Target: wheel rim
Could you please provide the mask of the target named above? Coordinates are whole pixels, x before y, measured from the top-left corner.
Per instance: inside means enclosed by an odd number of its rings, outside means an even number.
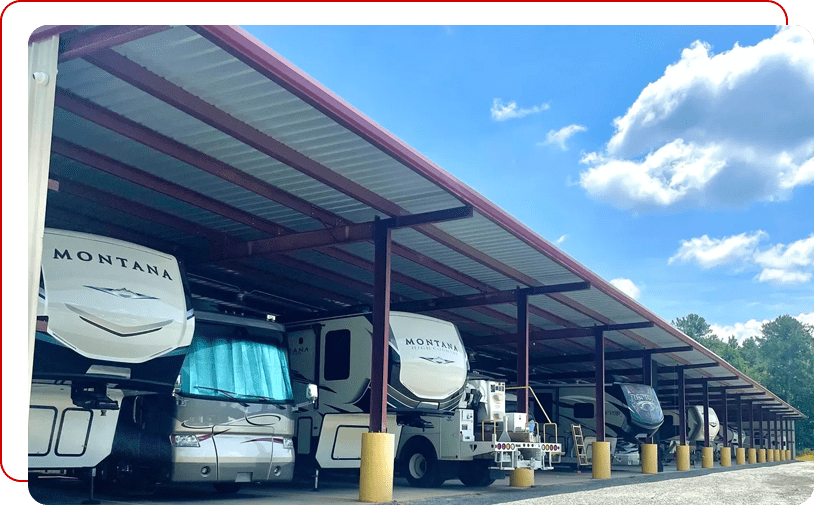
[[[417,453],[412,455],[410,459],[408,464],[408,468],[410,473],[413,478],[418,479],[422,478],[426,474],[427,468],[427,460],[421,453]]]

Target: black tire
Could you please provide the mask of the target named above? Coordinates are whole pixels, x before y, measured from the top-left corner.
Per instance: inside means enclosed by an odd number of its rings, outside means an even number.
[[[435,451],[430,442],[422,438],[417,437],[412,440],[403,448],[401,458],[401,471],[411,486],[423,488],[439,487],[444,481],[438,459]]]
[[[490,471],[487,463],[476,461],[470,462],[461,462],[459,468],[458,477],[465,486],[470,487],[488,487],[496,480],[490,477]]]
[[[701,449],[695,449],[692,453],[691,464],[694,466],[701,463],[702,461],[702,453]]]
[[[241,487],[241,483],[229,482],[219,482],[214,484],[214,488],[217,493],[222,494],[233,494],[238,492]]]

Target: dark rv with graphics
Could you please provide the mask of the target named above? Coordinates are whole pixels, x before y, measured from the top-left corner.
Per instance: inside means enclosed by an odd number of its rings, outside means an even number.
[[[640,384],[615,383],[605,387],[605,431],[606,441],[611,443],[611,464],[640,466],[639,446],[646,438],[654,434],[663,423],[664,417],[659,401],[652,387]],[[595,385],[580,386],[569,385],[560,387],[548,386],[534,387],[543,405],[550,405],[561,432],[559,441],[563,446],[563,453],[560,462],[573,464],[577,462],[571,425],[580,424],[584,435],[586,452],[590,461],[592,452],[591,443],[596,440],[595,399]]]
[[[504,470],[519,468],[541,469],[544,457],[558,451],[558,447],[539,443],[539,430],[522,414],[506,414],[505,409],[505,383],[468,376],[468,361],[458,330],[453,324],[427,316],[397,312],[390,312],[387,431],[395,435],[396,467],[412,486],[438,486],[447,479],[460,478],[466,486],[487,486]],[[361,457],[361,434],[368,431],[369,418],[372,322],[368,314],[288,325],[288,336],[295,402],[306,402],[306,384],[318,385],[319,398],[314,406],[296,414],[296,451],[298,464],[314,465],[318,468],[359,468]]]
[[[292,480],[294,465],[293,434],[293,398],[283,326],[269,321],[209,312],[196,311],[195,335],[183,364],[175,391],[171,394],[138,396],[124,400],[124,409],[129,415],[120,418],[112,453],[106,462],[103,478],[108,481],[128,485],[140,483],[212,483],[218,492],[236,492],[242,484],[253,482],[283,482]]]
[[[110,454],[121,404],[126,396],[172,390],[194,330],[194,319],[179,265],[174,257],[138,245],[93,235],[46,228],[44,235],[29,423],[29,471],[64,470],[96,467]]]

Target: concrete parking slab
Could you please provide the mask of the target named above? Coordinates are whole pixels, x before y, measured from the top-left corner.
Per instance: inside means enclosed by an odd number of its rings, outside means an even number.
[[[604,496],[624,495],[624,491],[609,491],[618,487],[644,486],[646,496],[658,496],[657,484],[673,480],[676,488],[693,487],[691,480],[697,478],[713,479],[707,486],[708,492],[731,478],[716,475],[725,472],[756,472],[744,483],[757,482],[763,477],[783,474],[774,467],[791,467],[796,465],[783,462],[756,466],[703,469],[699,468],[679,473],[672,467],[666,467],[665,472],[655,475],[643,475],[638,467],[615,467],[610,480],[593,480],[590,470],[577,474],[573,470],[536,472],[534,487],[526,489],[510,488],[508,479],[499,480],[487,488],[476,489],[465,486],[457,480],[449,480],[443,487],[435,489],[410,488],[405,479],[396,478],[394,484],[394,502],[427,505],[489,505],[553,497],[558,505],[566,503],[578,494],[602,491],[602,500],[583,503],[605,503]],[[106,504],[148,505],[216,503],[220,505],[257,504],[273,501],[275,505],[332,504],[358,503],[358,474],[326,474],[320,474],[319,491],[313,491],[313,480],[300,480],[284,485],[246,485],[238,493],[230,495],[217,494],[210,485],[183,485],[161,487],[151,495],[122,489],[118,494],[97,494],[97,498]],[[41,479],[29,485],[32,497],[39,502],[48,505],[78,504],[88,498],[88,484],[72,479]],[[811,487],[814,487],[814,471],[810,471]],[[811,463],[796,463],[813,469]],[[795,497],[806,489],[802,484]],[[702,503],[713,503],[707,497]],[[794,477],[788,477],[790,484]]]

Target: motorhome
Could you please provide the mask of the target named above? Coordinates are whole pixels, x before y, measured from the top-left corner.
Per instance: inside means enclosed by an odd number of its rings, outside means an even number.
[[[640,384],[615,383],[605,386],[605,440],[611,444],[611,464],[634,466],[640,465],[639,445],[648,437],[654,434],[663,423],[664,418],[659,401],[652,387]],[[542,404],[553,412],[553,417],[560,427],[560,435],[558,441],[563,447],[562,455],[558,462],[565,464],[578,464],[573,432],[569,427],[580,424],[583,434],[586,453],[590,462],[592,454],[592,442],[596,440],[596,414],[595,386],[591,384],[586,385],[542,386],[534,388]]]
[[[270,321],[208,312],[197,311],[195,334],[181,369],[173,394],[141,396],[125,399],[122,409],[129,414],[120,418],[112,454],[106,461],[103,479],[132,485],[139,482],[166,483],[212,483],[218,492],[236,492],[242,484],[253,482],[284,482],[292,480],[294,468],[294,445],[293,397],[283,326]]]
[[[506,413],[505,408],[505,383],[469,375],[469,364],[461,338],[454,324],[427,316],[398,312],[390,312],[387,432],[395,434],[396,467],[412,486],[435,487],[452,478],[460,478],[466,486],[487,486],[504,471],[519,468],[541,469],[545,457],[559,450],[558,445],[539,443],[539,429],[522,414]],[[361,436],[369,426],[372,319],[368,313],[288,325],[288,340],[295,402],[305,402],[306,385],[315,384],[320,392],[315,406],[296,414],[296,451],[298,464],[326,468],[359,468],[361,459]]]
[[[704,410],[702,406],[691,406],[687,408],[686,420],[687,434],[686,441],[692,447],[690,458],[692,463],[700,461],[705,438],[704,429]],[[678,410],[669,410],[664,412],[665,422],[659,432],[664,460],[673,460],[679,440]],[[721,428],[715,409],[709,408],[709,437],[711,446],[714,447],[714,440],[718,435]]]
[[[194,317],[181,268],[173,256],[130,243],[104,237],[69,231],[46,229],[44,235],[29,417],[29,471],[75,471],[94,468],[110,454],[121,404],[126,396],[172,390],[194,331]]]

